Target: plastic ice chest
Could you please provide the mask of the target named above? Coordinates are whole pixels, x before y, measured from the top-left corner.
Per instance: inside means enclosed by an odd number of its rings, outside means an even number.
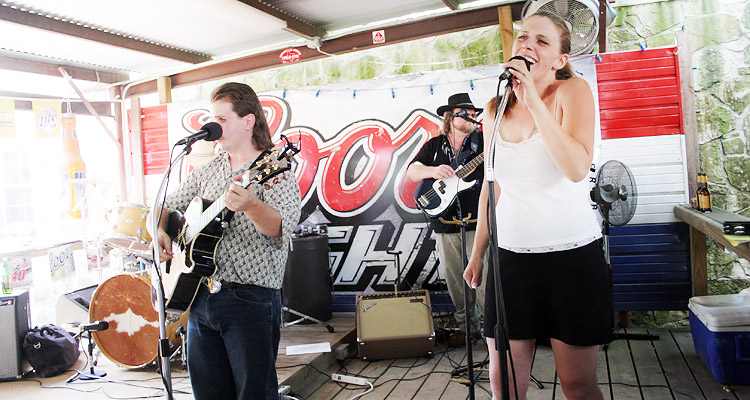
[[[691,332],[695,349],[697,353],[718,381],[722,384],[750,384],[750,295],[746,294],[731,295],[703,296],[691,298],[688,306]]]

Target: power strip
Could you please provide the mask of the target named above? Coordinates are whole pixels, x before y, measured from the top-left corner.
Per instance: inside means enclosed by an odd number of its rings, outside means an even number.
[[[332,380],[336,382],[340,382],[342,383],[359,385],[364,386],[369,386],[369,382],[366,378],[361,378],[345,375],[337,374],[333,373],[332,376]]]

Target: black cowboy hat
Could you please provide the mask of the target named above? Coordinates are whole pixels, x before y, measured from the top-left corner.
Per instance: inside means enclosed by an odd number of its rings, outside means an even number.
[[[437,114],[441,116],[443,115],[445,111],[451,110],[455,108],[470,109],[475,110],[479,113],[483,112],[483,108],[479,108],[474,106],[468,94],[466,93],[460,93],[449,96],[448,103],[449,104],[441,106],[437,109]]]

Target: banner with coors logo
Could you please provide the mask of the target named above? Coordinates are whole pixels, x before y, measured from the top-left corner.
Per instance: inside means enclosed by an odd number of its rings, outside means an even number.
[[[427,140],[439,134],[443,120],[435,113],[438,107],[446,104],[450,94],[467,92],[475,106],[482,108],[497,91],[500,66],[486,66],[314,87],[279,90],[259,94],[274,140],[279,144],[283,135],[300,147],[295,172],[301,190],[303,209],[300,224],[309,227],[328,226],[331,271],[335,292],[340,294],[392,290],[397,274],[395,257],[385,251],[400,251],[401,280],[418,287],[434,290],[443,288],[443,278],[438,272],[438,263],[434,240],[427,218],[416,206],[413,196],[417,183],[404,176],[409,162]],[[209,100],[169,104],[169,145],[198,130],[211,117]],[[596,88],[591,57],[576,62],[577,72],[590,78]],[[210,143],[204,142],[210,147],[204,159],[211,159]]]

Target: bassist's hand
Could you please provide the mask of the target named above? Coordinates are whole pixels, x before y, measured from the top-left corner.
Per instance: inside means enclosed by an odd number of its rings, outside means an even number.
[[[160,253],[159,256],[161,262],[166,261],[172,259],[173,255],[172,248],[172,241],[167,233],[160,229],[158,233],[157,241],[158,241]],[[152,246],[155,244],[152,242]]]
[[[438,166],[432,167],[433,169],[432,178],[437,180],[439,179],[443,179],[451,177],[455,175],[455,171],[453,169],[450,165],[445,164]]]

